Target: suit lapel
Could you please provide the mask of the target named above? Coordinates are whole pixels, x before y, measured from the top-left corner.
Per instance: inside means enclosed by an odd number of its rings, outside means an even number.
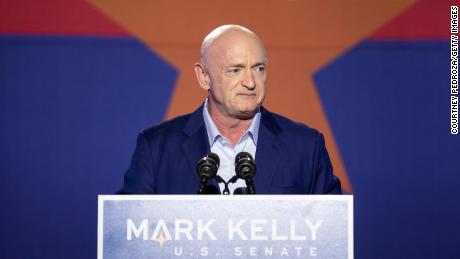
[[[261,118],[261,123],[259,127],[259,134],[256,153],[256,161],[257,171],[254,179],[256,192],[263,193],[269,193],[269,187],[272,181],[274,174],[280,170],[278,167],[280,160],[281,154],[283,154],[284,144],[279,140],[278,136],[281,132],[281,129],[273,117],[272,114],[263,108],[261,108],[262,115]]]
[[[192,113],[183,131],[187,137],[182,144],[183,155],[184,154],[191,168],[190,172],[195,175],[194,176],[197,180],[197,186],[198,188],[199,178],[196,171],[196,163],[204,156],[210,152],[210,146],[203,117],[203,105]],[[213,185],[218,188],[218,183],[213,179],[207,183]]]
[[[195,166],[198,160],[202,158],[210,150],[206,131],[202,114],[202,110],[203,106],[199,106],[201,107],[191,114],[189,119],[184,127],[183,131],[187,136],[185,140],[182,144],[182,148],[187,159],[191,166],[195,169]],[[195,170],[192,171],[195,173]]]
[[[275,120],[272,114],[262,107],[260,112],[262,113],[256,153],[256,159],[257,172],[254,179],[256,192],[263,193],[270,193],[270,187],[274,174],[280,170],[278,167],[284,148],[284,144],[279,140],[278,136],[281,132],[281,128]],[[210,152],[210,146],[202,113],[203,105],[198,109],[192,113],[183,131],[187,137],[182,144],[182,150],[191,168],[190,173],[194,174],[194,177],[199,181],[196,171],[196,165],[197,161]],[[217,182],[214,179],[208,182],[219,189]]]

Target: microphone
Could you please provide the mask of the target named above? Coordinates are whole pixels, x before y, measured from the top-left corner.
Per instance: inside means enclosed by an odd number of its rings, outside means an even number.
[[[200,183],[199,187],[198,194],[213,194],[215,193],[213,188],[209,187],[208,188],[207,182],[208,180],[213,178],[216,176],[218,168],[219,168],[220,160],[217,154],[210,152],[198,161],[196,166],[197,174],[199,175],[200,179]]]
[[[255,194],[255,191],[252,179],[255,176],[256,172],[256,167],[255,162],[251,155],[247,152],[241,152],[239,153],[238,153],[235,159],[235,167],[236,175],[240,178],[244,179],[246,183],[249,195],[250,194]]]

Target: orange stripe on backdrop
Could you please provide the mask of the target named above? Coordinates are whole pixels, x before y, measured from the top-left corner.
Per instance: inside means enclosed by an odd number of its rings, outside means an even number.
[[[94,6],[134,35],[177,68],[180,73],[166,118],[193,111],[202,102],[206,95],[197,85],[193,70],[193,63],[199,60],[199,47],[202,39],[212,29],[223,24],[238,24],[248,27],[259,35],[267,47],[269,59],[268,89],[265,107],[316,128],[324,133],[328,149],[332,159],[336,174],[341,178],[345,192],[352,192],[352,188],[325,113],[312,79],[312,74],[410,6],[415,0],[383,1],[377,0],[335,1],[264,1],[247,1],[243,0],[229,1],[214,1],[210,0],[192,1],[161,1],[139,0],[135,1],[115,0],[89,0]]]

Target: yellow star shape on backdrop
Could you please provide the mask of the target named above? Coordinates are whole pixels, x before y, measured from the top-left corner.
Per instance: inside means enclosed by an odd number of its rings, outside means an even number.
[[[193,69],[193,63],[199,60],[199,47],[204,36],[214,28],[223,24],[239,24],[247,27],[256,32],[267,47],[269,61],[268,72],[268,86],[267,97],[264,105],[271,110],[307,124],[324,133],[328,150],[332,160],[335,174],[341,179],[344,190],[351,193],[352,188],[336,142],[312,79],[313,74],[410,6],[414,4],[415,0],[355,0],[351,1],[337,0],[270,0],[247,0],[224,1],[202,0],[193,1],[163,0],[154,1],[148,0],[127,1],[123,0],[87,0],[90,4],[124,28],[178,69],[179,73],[167,114],[167,118],[190,112],[200,105],[206,95],[197,85]]]

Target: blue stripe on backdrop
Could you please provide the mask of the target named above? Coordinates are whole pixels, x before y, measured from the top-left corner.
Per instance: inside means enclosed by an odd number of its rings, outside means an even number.
[[[0,220],[0,258],[94,258],[96,253],[97,194],[115,192],[121,187],[123,174],[129,163],[129,159],[134,148],[137,134],[141,129],[162,121],[178,72],[135,39],[123,37],[104,38],[94,37],[52,37],[0,36],[0,169],[1,173],[0,198],[2,209]]]
[[[459,160],[460,136],[450,135],[450,49],[448,41],[366,41],[352,49],[317,73],[315,77],[316,84],[354,189],[355,199],[355,244],[357,258],[457,258],[459,252],[454,250],[460,242],[459,228],[460,206],[458,199],[460,164]]]

